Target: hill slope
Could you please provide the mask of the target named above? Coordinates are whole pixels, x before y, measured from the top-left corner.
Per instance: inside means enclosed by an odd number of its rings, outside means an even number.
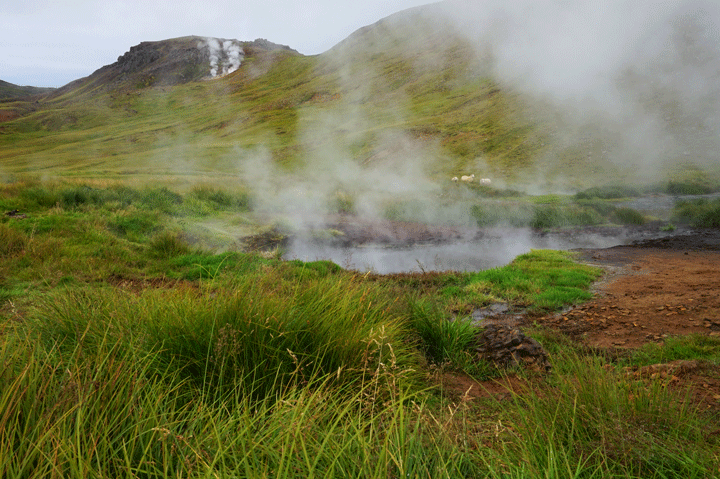
[[[622,181],[635,173],[635,166],[608,159],[617,153],[618,132],[594,124],[576,125],[563,109],[497,78],[493,50],[479,48],[449,20],[445,20],[437,5],[403,11],[359,30],[325,54],[309,57],[265,41],[248,42],[191,37],[139,44],[111,64],[42,98],[39,102],[9,105],[22,117],[0,123],[0,164],[5,175],[34,174],[75,177],[188,180],[230,178],[255,182],[278,171],[306,177],[316,171],[333,171],[333,182],[360,171],[399,172],[411,181],[418,170],[421,177],[444,182],[451,176],[472,172],[507,182],[547,183],[551,187],[578,187],[611,179]],[[243,48],[236,71],[224,47]]]
[[[27,97],[40,95],[48,93],[54,90],[53,88],[45,88],[29,86],[20,86],[0,80],[0,100],[17,99],[22,99]]]

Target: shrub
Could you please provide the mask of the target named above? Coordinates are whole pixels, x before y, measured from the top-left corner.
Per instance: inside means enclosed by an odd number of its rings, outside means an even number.
[[[668,194],[679,195],[696,195],[712,193],[713,189],[711,186],[703,182],[697,181],[669,181],[665,189]]]
[[[675,206],[674,218],[679,222],[691,225],[695,227],[701,227],[716,228],[720,227],[720,198],[710,202],[706,199],[698,199],[700,200],[684,201],[680,202]]]
[[[593,187],[577,193],[575,195],[575,200],[600,199],[615,199],[639,196],[639,191],[635,188],[627,186],[615,185],[610,186],[598,187]]]

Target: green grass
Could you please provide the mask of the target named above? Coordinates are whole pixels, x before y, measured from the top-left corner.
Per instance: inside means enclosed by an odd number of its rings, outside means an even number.
[[[570,341],[541,331],[532,333],[547,346],[554,369],[548,377],[527,376],[532,388],[507,400],[469,400],[438,387],[438,376],[461,373],[480,380],[502,378],[503,372],[476,357],[471,347],[477,331],[465,318],[475,308],[498,300],[532,311],[550,311],[590,298],[588,288],[600,271],[573,262],[571,253],[541,250],[522,255],[505,267],[474,273],[435,273],[382,277],[357,274],[326,261],[285,261],[239,251],[210,252],[198,247],[180,225],[198,218],[222,219],[243,209],[231,191],[203,187],[180,193],[168,188],[28,182],[0,187],[2,207],[22,210],[28,217],[0,219],[0,435],[0,474],[4,477],[378,477],[713,477],[719,457],[717,439],[709,433],[710,418],[683,399],[684,392],[629,379],[620,366],[696,358],[712,365],[718,362],[720,347],[712,337],[670,338],[665,345],[644,348],[613,368]],[[537,206],[564,206],[566,199],[544,197]]]
[[[697,227],[716,228],[720,228],[720,199],[711,200],[703,199],[684,201],[678,202],[675,207],[673,217],[677,222]]]
[[[478,272],[459,275],[457,283],[441,288],[439,293],[447,307],[460,312],[469,313],[473,309],[494,302],[502,301],[535,311],[549,311],[556,310],[566,305],[576,304],[586,301],[592,297],[588,289],[592,282],[602,274],[599,269],[574,263],[572,259],[572,253],[549,250],[535,250],[529,253],[518,256],[513,262],[506,266]]]
[[[715,365],[720,364],[720,339],[712,337],[697,335],[692,335],[681,337],[671,337],[666,339],[661,345],[652,343],[645,346],[634,352],[627,363],[637,366],[645,366],[660,363],[665,363],[677,360],[697,360],[706,361]]]

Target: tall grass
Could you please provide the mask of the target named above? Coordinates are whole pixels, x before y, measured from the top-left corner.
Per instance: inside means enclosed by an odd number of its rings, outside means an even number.
[[[328,276],[308,281],[301,286],[270,272],[244,275],[231,290],[218,294],[210,290],[190,288],[144,292],[140,297],[112,290],[71,291],[54,296],[38,308],[35,327],[49,344],[80,344],[84,349],[95,350],[110,333],[113,340],[129,350],[139,349],[155,356],[165,366],[171,364],[180,365],[182,376],[199,384],[232,392],[241,388],[246,394],[261,397],[283,388],[292,380],[334,374],[341,381],[352,381],[363,375],[369,364],[392,362],[398,371],[414,369],[417,359],[405,338],[407,334],[406,320],[375,286],[356,281],[350,276]]]
[[[1,345],[0,398],[0,474],[6,478],[35,477],[212,477],[234,475],[245,477],[312,477],[319,475],[361,477],[427,477],[462,471],[468,464],[445,436],[424,432],[433,425],[415,420],[421,407],[413,401],[415,397],[403,388],[387,389],[394,382],[390,372],[377,365],[357,388],[347,389],[316,378],[300,387],[286,388],[269,397],[253,400],[246,396],[227,397],[194,387],[177,376],[178,367],[172,364],[165,370],[156,370],[157,358],[123,349],[108,336],[91,352],[79,344],[66,355],[55,349],[46,350],[29,338],[18,337]]]
[[[502,430],[490,461],[486,460],[493,477],[674,477],[711,477],[717,474],[717,441],[707,437],[706,423],[702,415],[663,383],[635,381],[591,358],[582,358],[571,353],[562,360],[562,374],[553,375],[552,389],[533,390],[514,395],[512,407],[502,406],[506,413],[502,417]]]
[[[554,373],[541,385],[514,393],[510,401],[493,400],[489,408],[476,408],[466,401],[439,407],[426,395],[412,391],[390,366],[392,355],[371,364],[359,381],[338,383],[335,374],[304,378],[261,398],[245,394],[230,394],[182,376],[184,357],[167,363],[139,348],[130,349],[118,341],[115,327],[109,322],[91,348],[87,340],[95,334],[89,323],[78,329],[80,336],[55,345],[38,342],[32,332],[4,322],[0,356],[0,473],[4,477],[319,477],[713,477],[718,469],[717,439],[708,434],[703,416],[664,384],[636,381],[594,359],[568,354],[554,357]]]

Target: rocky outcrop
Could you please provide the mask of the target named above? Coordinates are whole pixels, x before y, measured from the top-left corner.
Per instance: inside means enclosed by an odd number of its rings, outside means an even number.
[[[195,36],[187,36],[168,40],[143,42],[132,47],[112,64],[104,66],[88,77],[76,80],[52,92],[54,98],[74,90],[81,91],[101,91],[108,88],[121,91],[156,86],[169,86],[218,77],[237,70],[246,58],[253,57],[262,62],[272,62],[277,53],[300,54],[288,46],[276,44],[264,39],[257,39],[251,42],[244,42],[233,39],[211,38]]]
[[[475,351],[481,359],[489,361],[500,367],[523,367],[544,372],[550,370],[551,366],[547,353],[539,342],[527,336],[517,329],[495,324],[487,324],[478,335],[476,340]]]
[[[152,46],[150,43],[141,43],[141,44],[131,47],[130,50],[118,58],[117,63],[119,73],[129,73],[137,71],[157,60],[161,57],[160,51]]]

